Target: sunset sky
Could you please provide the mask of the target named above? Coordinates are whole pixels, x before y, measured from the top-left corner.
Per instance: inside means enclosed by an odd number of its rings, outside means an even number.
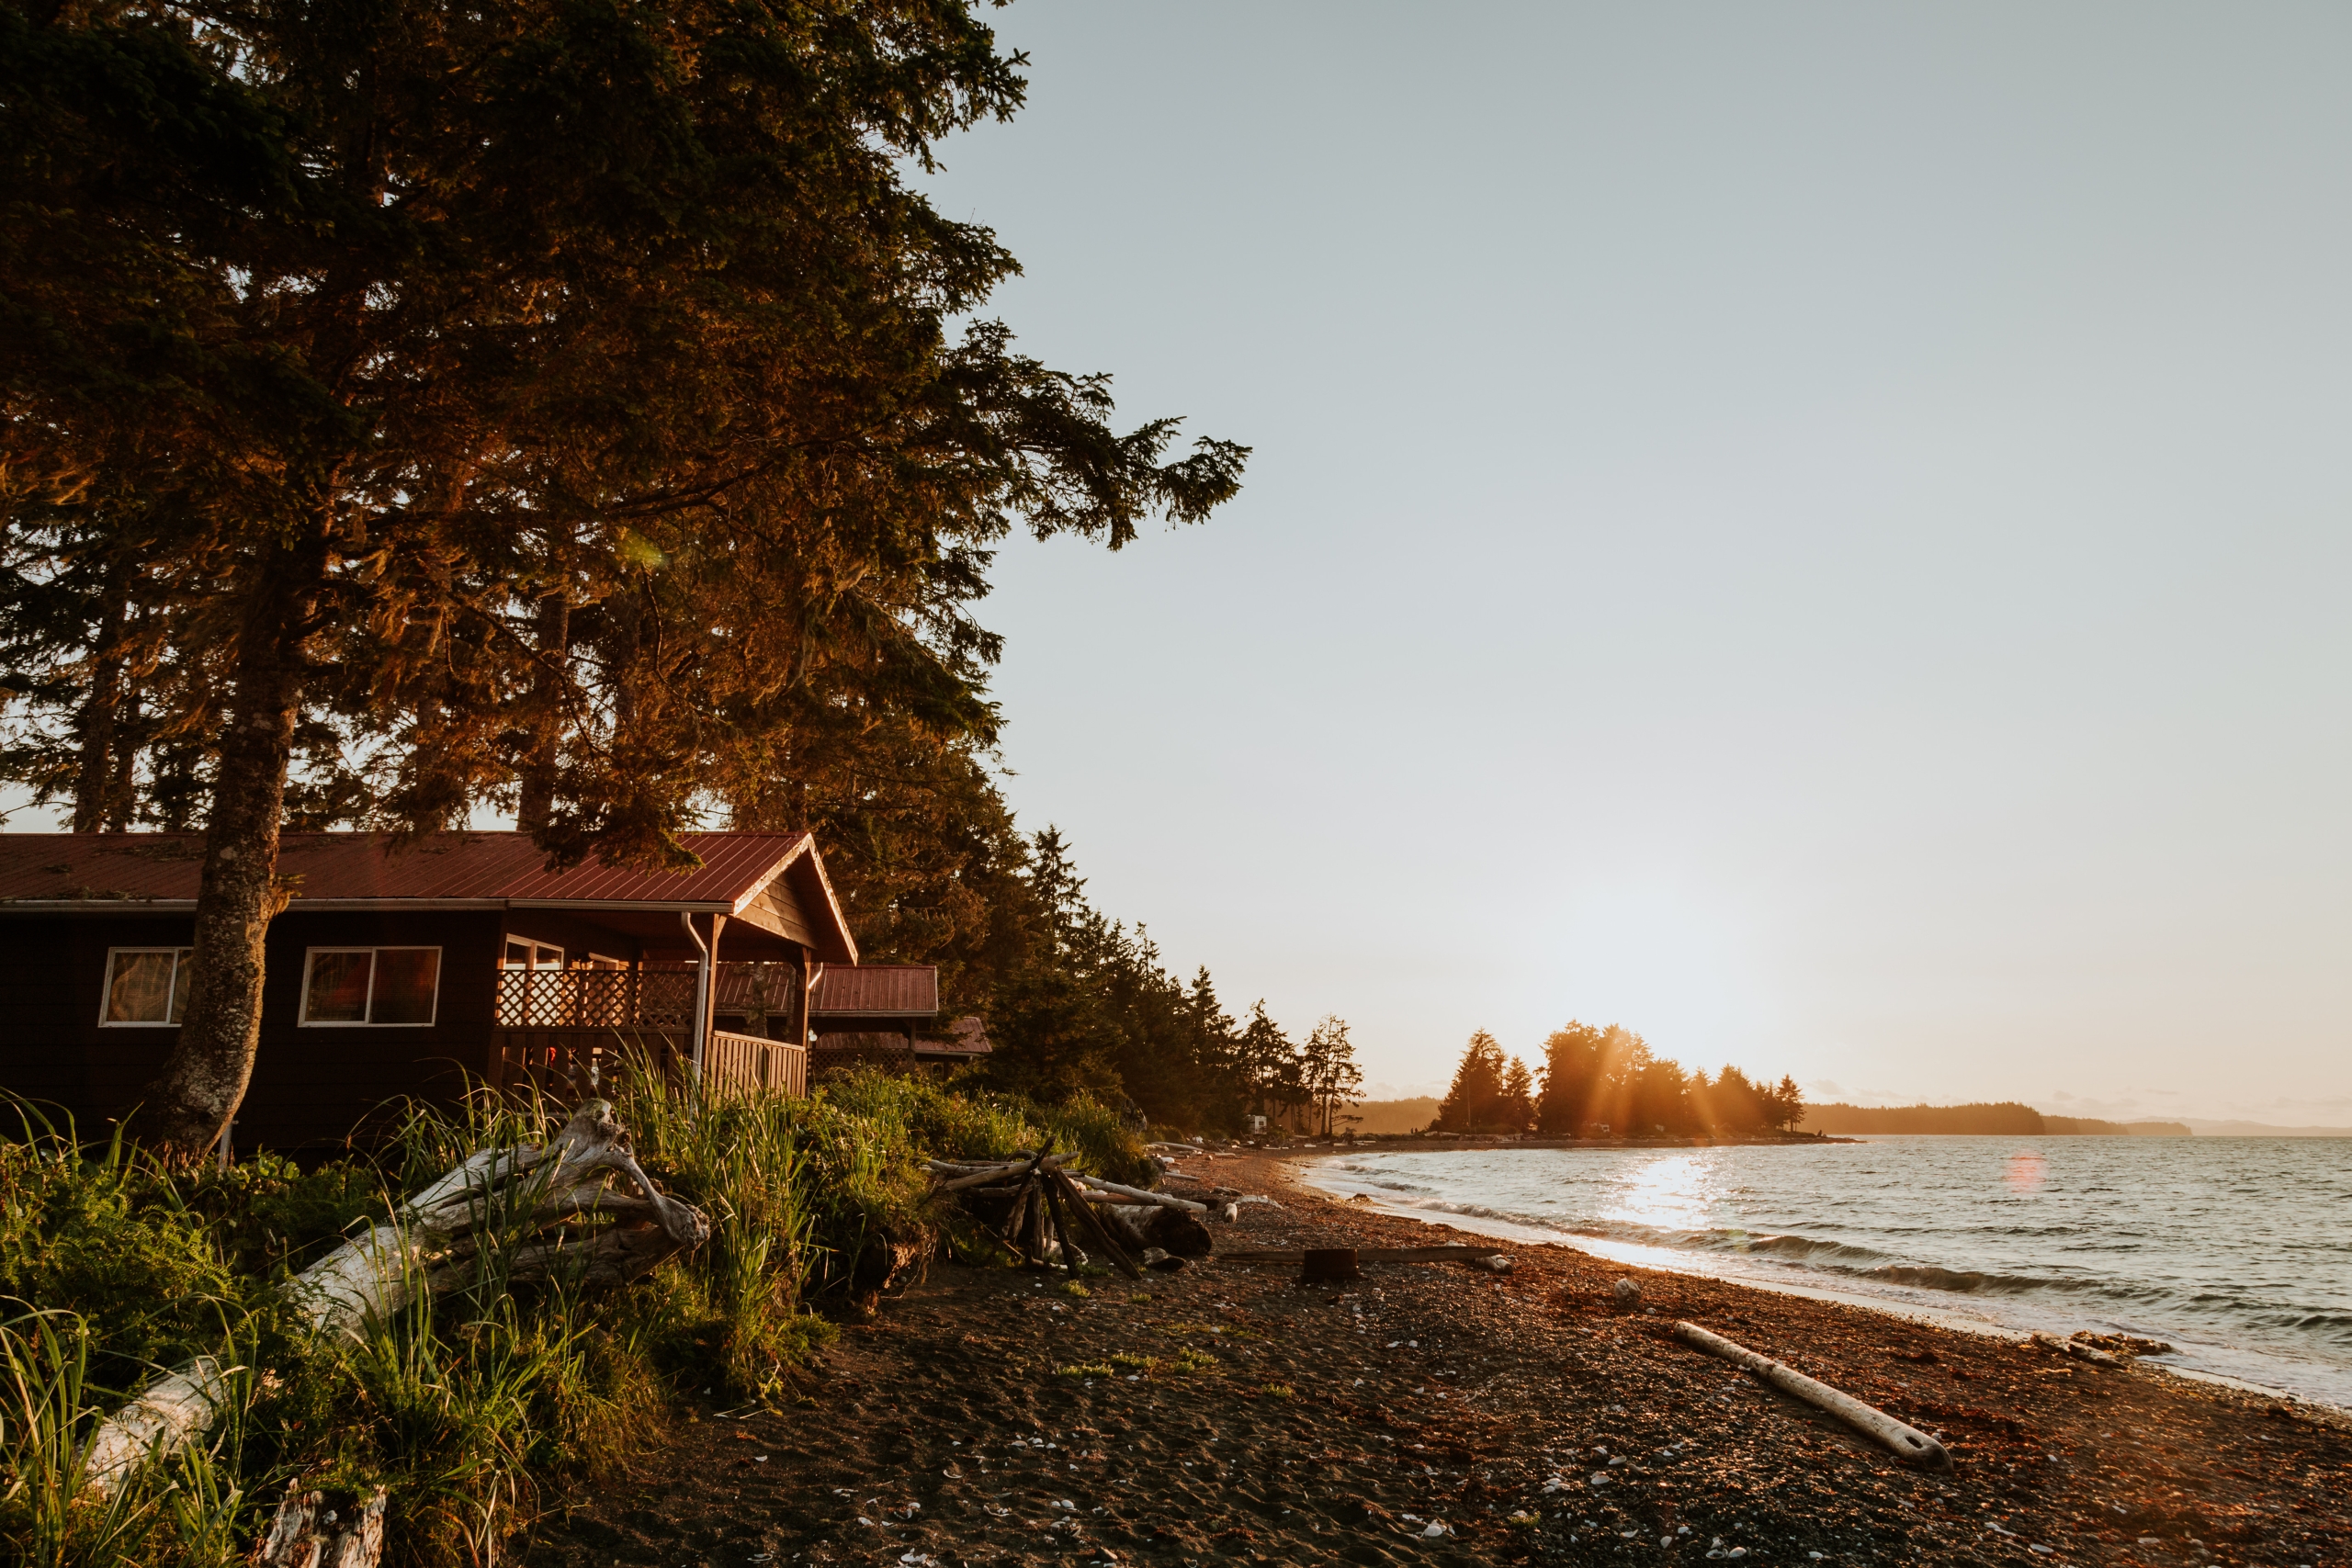
[[[1624,1022],[1684,1061],[1793,1072],[1819,1099],[2023,1098],[2053,1111],[2352,1123],[2352,512],[2351,12],[2334,6],[1136,6],[1021,0],[999,25],[1034,60],[1028,112],[954,143],[933,190],[949,213],[991,223],[1027,267],[999,311],[1049,364],[1114,371],[1125,416],[1170,413],[1257,447],[1246,496],[1211,524],[1107,556],[1072,543],[1008,548],[989,620],[1008,634],[1009,789],[1028,825],[1060,824],[1108,911],[1146,919],[1175,965],[1210,964],[1237,1008],[1260,995],[1293,1028],[1345,1014],[1377,1081],[1436,1084],[1473,1028],[1525,1053],[1567,1018]]]

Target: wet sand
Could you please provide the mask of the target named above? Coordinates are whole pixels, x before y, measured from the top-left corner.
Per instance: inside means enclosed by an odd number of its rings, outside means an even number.
[[[2056,1353],[1842,1305],[1610,1264],[1564,1247],[1506,1246],[1517,1270],[1501,1278],[1457,1264],[1367,1265],[1358,1283],[1306,1288],[1294,1266],[1211,1262],[1137,1286],[1115,1276],[1088,1278],[1080,1298],[1034,1274],[935,1265],[865,1325],[848,1326],[792,1410],[730,1419],[706,1404],[680,1408],[670,1441],[637,1472],[543,1521],[525,1560],[536,1568],[621,1564],[963,1564],[1665,1562],[2345,1564],[2352,1562],[2352,1431],[2341,1416],[2141,1368],[2101,1370]],[[1220,1248],[1486,1243],[1489,1239],[1333,1200],[1293,1182],[1279,1156],[1216,1161],[1215,1179],[1276,1198],[1214,1228]],[[1838,1424],[1670,1338],[1674,1320],[1690,1319],[1832,1383],[1947,1441],[1957,1463],[1950,1476],[1911,1471]],[[1622,1311],[1612,1286],[1629,1276],[1643,1289],[1639,1306]]]

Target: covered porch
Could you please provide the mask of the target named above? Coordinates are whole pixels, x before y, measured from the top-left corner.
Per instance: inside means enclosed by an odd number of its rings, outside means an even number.
[[[607,1086],[632,1057],[664,1077],[696,1078],[709,1089],[806,1094],[808,1085],[810,944],[774,928],[783,922],[714,912],[606,909],[571,913],[560,932],[519,912],[510,916],[497,970],[491,1048],[482,1077],[496,1089],[535,1088],[575,1098]]]

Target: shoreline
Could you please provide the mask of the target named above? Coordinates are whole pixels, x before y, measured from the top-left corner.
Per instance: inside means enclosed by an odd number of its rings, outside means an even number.
[[[1704,1279],[1747,1289],[1844,1305],[1901,1320],[2012,1343],[2025,1342],[2049,1330],[2018,1326],[1965,1308],[1909,1302],[1860,1290],[1709,1269],[1709,1254],[1682,1255],[1669,1248],[1609,1241],[1492,1216],[1423,1210],[1374,1194],[1369,1195],[1377,1211],[1418,1223],[1481,1235],[1527,1247],[1558,1247],[1609,1263]],[[2177,1363],[2153,1354],[2139,1358],[2136,1364],[2178,1377],[2308,1407],[2352,1422],[2352,1402],[2329,1399],[2206,1368]],[[1338,1195],[1302,1168],[1290,1172],[1293,1181],[1329,1199]],[[1347,1156],[1345,1151],[1291,1157],[1295,1166],[1310,1167]],[[2214,1347],[2252,1358],[2263,1353]]]
[[[1505,1245],[1516,1269],[1501,1276],[1453,1263],[1367,1264],[1357,1282],[1305,1286],[1293,1266],[1216,1259],[1138,1284],[1098,1276],[1069,1293],[1055,1275],[937,1263],[843,1336],[786,1410],[741,1414],[684,1399],[665,1450],[545,1524],[525,1561],[555,1568],[698,1561],[721,1568],[871,1562],[1001,1565],[1345,1562],[1363,1564],[1713,1561],[1965,1563],[2319,1564],[2352,1560],[2352,1428],[2320,1411],[2131,1366],[2096,1368],[2045,1348],[1699,1276],[1619,1266],[1568,1247]],[[1294,1150],[1216,1161],[1218,1179],[1271,1199],[1212,1227],[1218,1250],[1423,1245],[1457,1227],[1326,1197],[1289,1167]],[[1672,1338],[1675,1320],[1698,1322],[1939,1437],[1957,1461],[1950,1476],[1915,1472],[1836,1423]],[[1635,1309],[1621,1309],[1618,1280],[1638,1284]]]

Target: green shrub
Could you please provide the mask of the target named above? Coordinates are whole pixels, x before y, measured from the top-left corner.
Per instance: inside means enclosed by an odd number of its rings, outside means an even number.
[[[44,1129],[21,1141],[0,1143],[0,1296],[77,1319],[72,1335],[87,1359],[86,1380],[93,1388],[121,1390],[143,1382],[152,1366],[175,1364],[220,1345],[224,1318],[243,1315],[258,1282],[233,1271],[203,1217],[190,1209],[183,1188],[119,1139],[85,1149],[74,1143],[70,1122],[62,1132]]]
[[[1023,1149],[1079,1150],[1078,1169],[1125,1184],[1148,1184],[1159,1168],[1143,1145],[1140,1134],[1125,1124],[1119,1113],[1090,1097],[1080,1096],[1057,1106],[1042,1107],[1020,1097],[992,1092],[954,1090],[930,1079],[905,1077],[868,1068],[846,1074],[821,1087],[812,1100],[863,1118],[901,1145],[929,1156],[953,1160],[1008,1159]]]

